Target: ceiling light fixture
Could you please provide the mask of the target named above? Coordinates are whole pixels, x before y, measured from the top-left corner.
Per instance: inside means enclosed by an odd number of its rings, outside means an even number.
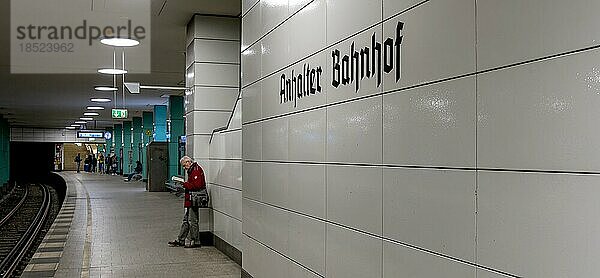
[[[139,45],[139,41],[133,39],[125,38],[105,38],[100,41],[103,44],[116,47],[130,47]]]
[[[68,129],[73,130],[77,128],[73,126],[68,126],[64,128]]]
[[[87,116],[99,116],[99,113],[93,112],[86,112],[82,115]]]
[[[91,117],[80,117],[79,119],[83,121],[90,121],[95,120]]]
[[[80,124],[71,124],[71,127],[80,127]]]
[[[110,86],[97,86],[93,88],[96,90],[99,91],[118,91],[118,88]]]
[[[88,122],[84,121],[76,121],[73,123],[78,124],[85,124]]]
[[[121,69],[109,68],[106,68],[102,69],[98,69],[98,72],[103,74],[116,75],[126,74],[127,72],[127,70]]]
[[[91,98],[90,101],[93,102],[99,102],[103,103],[107,102],[111,102],[111,99],[107,98]]]
[[[89,106],[85,108],[88,110],[103,110],[106,108],[99,106]]]

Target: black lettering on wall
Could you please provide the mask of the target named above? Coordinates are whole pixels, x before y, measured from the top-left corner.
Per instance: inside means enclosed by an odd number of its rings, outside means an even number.
[[[332,51],[332,85],[337,88],[339,86],[340,82],[340,51],[336,49]]]
[[[354,83],[354,88],[357,93],[361,88],[362,79],[376,78],[376,86],[380,87],[382,83],[382,75],[395,71],[395,79],[397,83],[401,78],[401,51],[403,39],[402,33],[404,26],[404,22],[397,22],[395,37],[388,37],[381,41],[377,39],[376,33],[372,33],[370,46],[356,47],[355,42],[351,42],[349,52],[346,56],[338,48],[331,51],[331,85],[336,88]],[[284,103],[294,101],[294,107],[297,107],[297,102],[303,98],[317,93],[322,91],[321,81],[322,71],[322,66],[313,67],[309,64],[305,63],[297,75],[293,69],[289,78],[282,74],[280,80],[280,103]]]
[[[281,104],[293,101],[293,106],[296,107],[299,100],[303,98],[322,91],[321,83],[322,69],[321,67],[311,68],[309,64],[304,64],[301,71],[297,74],[295,70],[291,71],[290,78],[287,78],[285,73],[280,76],[280,88],[279,95]]]
[[[373,74],[377,76],[377,87],[379,87],[381,83],[381,43],[377,42],[376,41],[376,36],[374,33],[371,40],[373,42],[371,43],[372,49],[372,66]],[[377,67],[375,66],[377,63]]]
[[[396,81],[397,83],[400,79],[401,75],[401,45],[403,37],[402,32],[404,24],[403,22],[398,22],[397,25],[396,30],[396,34],[395,49],[396,53],[395,55],[396,59],[395,64],[396,62],[396,71],[395,73]]]
[[[385,40],[384,45],[384,71],[385,73],[389,73],[393,68],[393,61],[394,63],[393,54],[393,50],[394,52],[393,45],[393,39],[389,38]]]
[[[285,85],[286,79],[285,74],[282,74],[280,78],[280,104],[287,102],[287,98],[286,94]]]

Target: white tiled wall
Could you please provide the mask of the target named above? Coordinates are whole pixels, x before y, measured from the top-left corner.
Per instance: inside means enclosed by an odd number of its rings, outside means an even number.
[[[200,163],[206,173],[211,201],[210,219],[212,219],[210,228],[214,234],[234,247],[241,251],[242,239],[242,161],[241,99],[239,101],[240,41],[239,19],[221,17],[196,15],[188,25],[187,69],[186,82],[187,89],[185,102],[186,116],[187,153]],[[229,125],[229,129],[213,134],[213,130]]]
[[[600,91],[600,47],[597,12],[600,2],[591,0],[557,1],[535,0],[248,0],[243,2],[241,62],[242,116],[242,245],[244,270],[256,277],[454,277],[596,277],[600,270],[596,262],[600,245],[597,237],[600,222],[593,217],[600,208],[595,198],[600,161],[596,142],[600,141],[595,122]],[[358,92],[354,83],[333,87],[332,49],[349,56],[352,45],[359,51],[376,40],[395,39],[398,22],[403,22],[401,50],[393,54],[401,60],[390,73],[381,72],[381,84],[373,77],[361,78]],[[322,67],[322,92],[291,102],[280,104],[281,75],[301,72],[305,64]]]

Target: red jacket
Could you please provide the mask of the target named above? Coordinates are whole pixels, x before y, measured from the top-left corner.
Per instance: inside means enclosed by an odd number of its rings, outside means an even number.
[[[190,197],[190,191],[198,191],[206,188],[205,179],[204,173],[202,168],[195,162],[194,162],[187,172],[188,174],[188,181],[184,182],[183,187],[185,188],[184,207],[188,208],[192,205]]]

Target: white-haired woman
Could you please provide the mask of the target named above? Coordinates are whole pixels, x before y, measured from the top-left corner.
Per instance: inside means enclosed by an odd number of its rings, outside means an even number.
[[[188,181],[184,182],[183,186],[185,190],[184,206],[186,211],[184,217],[179,236],[177,239],[168,243],[171,247],[179,246],[183,246],[186,248],[193,248],[200,247],[201,245],[199,237],[199,224],[198,226],[199,208],[192,204],[190,191],[198,191],[206,189],[204,173],[202,168],[188,156],[185,156],[180,159],[180,162],[188,174]],[[190,238],[190,244],[185,246],[185,240],[189,234]]]

